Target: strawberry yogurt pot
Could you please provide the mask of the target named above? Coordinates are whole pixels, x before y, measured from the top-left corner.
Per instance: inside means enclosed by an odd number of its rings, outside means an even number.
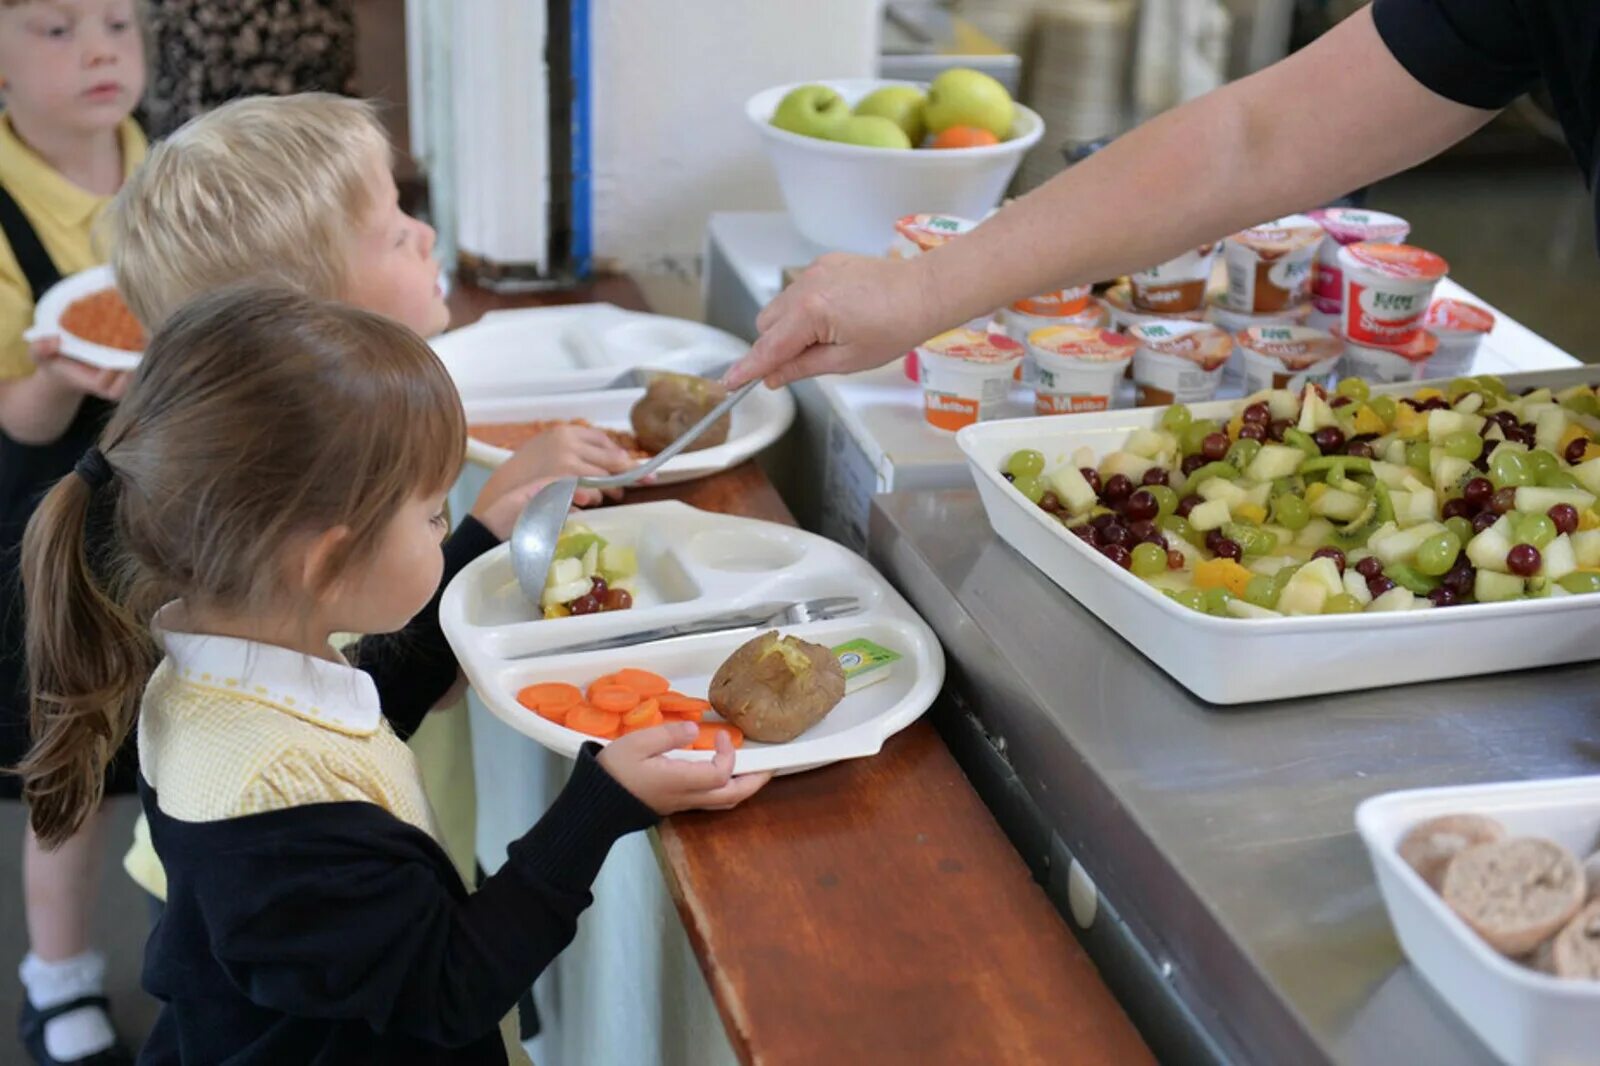
[[[1223,371],[1234,350],[1233,338],[1216,326],[1201,322],[1178,321],[1137,326],[1127,334],[1137,344],[1133,360],[1133,370],[1138,406],[1163,406],[1175,403],[1194,403],[1212,400],[1221,382]]]
[[[1113,331],[1077,326],[1052,326],[1034,332],[1027,337],[1027,348],[1035,364],[1036,413],[1046,415],[1108,410],[1113,406],[1118,383],[1133,359],[1136,343],[1131,337]]]
[[[1266,389],[1287,389],[1298,393],[1307,384],[1327,385],[1344,354],[1344,344],[1330,332],[1297,325],[1262,325],[1252,327],[1237,334],[1235,340],[1245,359],[1245,392],[1249,394]]]
[[[1410,340],[1399,346],[1382,346],[1366,344],[1345,339],[1344,360],[1341,371],[1342,376],[1357,376],[1374,383],[1389,383],[1421,380],[1441,376],[1434,362],[1439,339],[1432,333],[1425,329],[1417,332]]]
[[[1307,215],[1292,215],[1255,226],[1235,234],[1223,242],[1223,252],[1228,278],[1227,303],[1234,310],[1256,313],[1280,311],[1305,301],[1310,289],[1313,262],[1326,231]]]
[[[1410,226],[1407,221],[1391,214],[1354,208],[1340,207],[1314,210],[1306,214],[1322,227],[1326,235],[1319,245],[1312,280],[1312,295],[1320,311],[1337,314],[1342,300],[1342,271],[1338,261],[1338,251],[1344,246],[1362,242],[1397,244],[1403,242],[1409,233]]]
[[[918,347],[916,353],[924,395],[924,414],[927,422],[938,429],[953,432],[965,426],[996,417],[1011,388],[1025,353],[1022,345],[1003,334],[960,328],[937,336]]]
[[[1439,255],[1410,245],[1363,242],[1342,247],[1337,254],[1344,279],[1340,330],[1349,340],[1364,344],[1392,347],[1406,344],[1418,333],[1438,282],[1448,273],[1448,263]]]
[[[1432,375],[1438,377],[1453,377],[1466,375],[1470,372],[1483,338],[1494,329],[1495,321],[1494,313],[1476,304],[1448,298],[1433,300],[1423,318],[1424,328],[1437,337],[1438,345],[1430,367]]]
[[[1133,307],[1141,311],[1170,314],[1201,309],[1205,301],[1205,292],[1220,245],[1214,243],[1185,253],[1166,262],[1130,275],[1131,296]]]
[[[904,259],[913,258],[975,228],[978,223],[958,217],[938,214],[913,214],[898,219],[895,224],[896,235],[889,250],[889,257]]]

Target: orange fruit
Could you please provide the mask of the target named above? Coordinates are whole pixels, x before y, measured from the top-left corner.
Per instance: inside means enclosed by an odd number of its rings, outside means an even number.
[[[983,128],[968,126],[956,126],[948,129],[937,135],[931,144],[932,148],[937,149],[978,147],[999,144],[999,139],[993,133]]]

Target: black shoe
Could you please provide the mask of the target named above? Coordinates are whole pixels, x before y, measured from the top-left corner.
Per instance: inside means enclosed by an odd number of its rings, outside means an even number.
[[[51,1020],[84,1007],[98,1007],[109,1014],[107,998],[102,995],[86,996],[43,1010],[34,1007],[24,994],[19,1024],[19,1038],[36,1066],[134,1066],[133,1056],[119,1044],[85,1057],[68,1061],[58,1060],[49,1055],[45,1046],[45,1026]]]

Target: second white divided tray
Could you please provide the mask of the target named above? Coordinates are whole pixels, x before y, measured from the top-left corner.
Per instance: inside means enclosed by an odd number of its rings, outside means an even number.
[[[829,596],[855,596],[863,611],[850,617],[783,628],[781,632],[830,647],[863,637],[901,654],[888,679],[849,695],[821,722],[791,742],[770,745],[747,740],[736,756],[736,772],[794,772],[878,752],[885,740],[914,721],[932,704],[942,686],[945,660],[935,635],[904,600],[866,561],[835,543],[791,527],[705,512],[673,500],[592,510],[577,519],[609,542],[633,546],[639,560],[635,606],[629,610],[546,621],[522,594],[511,571],[508,547],[504,545],[470,564],[449,584],[440,606],[442,627],[480,699],[498,718],[545,747],[572,758],[589,737],[549,721],[517,703],[517,692],[535,682],[562,681],[582,686],[625,667],[643,668],[668,677],[676,691],[703,699],[716,668],[758,631],[744,630],[683,638],[655,645],[585,653],[540,654],[543,649],[715,615],[767,602],[794,602]],[[710,752],[681,751],[675,757],[705,760]]]

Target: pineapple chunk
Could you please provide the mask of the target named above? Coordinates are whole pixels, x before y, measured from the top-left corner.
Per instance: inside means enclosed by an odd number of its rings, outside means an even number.
[[[1428,420],[1408,404],[1400,403],[1397,407],[1394,429],[1401,440],[1414,440],[1426,435],[1428,428]],[[1398,461],[1389,455],[1385,455],[1391,461]]]
[[[1189,523],[1193,529],[1203,532],[1218,528],[1232,519],[1228,503],[1221,498],[1208,501],[1197,506],[1190,512]]]
[[[1357,410],[1352,425],[1355,434],[1359,435],[1372,434],[1382,434],[1388,431],[1388,426],[1378,414],[1368,404],[1362,404]]]
[[[1193,568],[1193,586],[1201,589],[1226,588],[1236,596],[1243,596],[1246,586],[1253,575],[1251,571],[1234,560],[1222,558],[1198,562]]]
[[[1233,509],[1234,516],[1244,521],[1258,526],[1264,523],[1267,517],[1267,510],[1259,504],[1252,502],[1246,502]]]

